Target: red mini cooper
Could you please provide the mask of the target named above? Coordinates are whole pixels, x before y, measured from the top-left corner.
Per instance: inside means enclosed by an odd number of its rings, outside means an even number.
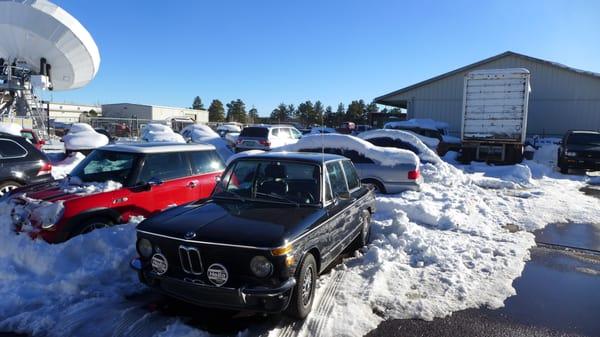
[[[95,150],[76,166],[68,177],[60,181],[34,185],[14,190],[7,201],[15,205],[11,215],[17,231],[27,231],[52,243],[62,242],[74,236],[87,233],[95,229],[127,222],[133,216],[142,216],[146,217],[171,207],[208,197],[211,193],[225,166],[212,145],[194,144],[150,143],[109,145]]]

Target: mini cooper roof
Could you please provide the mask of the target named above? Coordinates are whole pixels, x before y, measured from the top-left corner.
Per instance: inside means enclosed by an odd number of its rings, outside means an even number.
[[[263,153],[255,154],[249,156],[245,156],[235,159],[234,161],[249,159],[288,160],[301,161],[319,164],[323,162],[327,162],[337,160],[350,160],[345,157],[338,155],[324,153],[304,152],[267,152]]]
[[[121,152],[140,153],[157,153],[174,152],[215,150],[214,145],[204,144],[186,144],[171,142],[159,142],[137,143],[129,143],[111,144],[99,148],[99,150],[105,150]]]

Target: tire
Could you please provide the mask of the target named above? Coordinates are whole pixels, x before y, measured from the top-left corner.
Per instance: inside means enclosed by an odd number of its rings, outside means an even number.
[[[366,179],[362,181],[362,183],[374,185],[376,192],[378,192],[384,194],[386,193],[386,190],[382,183],[379,182],[379,181],[372,179]]]
[[[568,174],[569,172],[569,171],[568,167],[560,166],[559,167],[560,173],[563,174]]]
[[[314,257],[312,254],[308,253],[304,258],[297,272],[297,283],[292,292],[292,297],[289,305],[285,313],[292,318],[303,319],[310,313],[314,299],[316,280],[318,276],[317,265]]]
[[[109,227],[114,225],[113,221],[108,218],[104,217],[95,217],[93,218],[89,218],[84,220],[73,229],[70,233],[69,238],[71,238],[78,235],[82,235],[87,234],[96,229],[104,228]]]
[[[361,221],[360,226],[362,227],[361,232],[352,243],[350,246],[352,251],[357,250],[365,246],[370,242],[371,234],[371,213],[367,210],[363,210],[360,221]]]
[[[5,195],[11,191],[17,188],[22,186],[23,185],[15,181],[11,181],[10,180],[6,181],[0,182],[0,197]]]

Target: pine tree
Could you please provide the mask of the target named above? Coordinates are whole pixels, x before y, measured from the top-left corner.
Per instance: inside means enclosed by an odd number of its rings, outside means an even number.
[[[313,121],[311,121],[311,125],[312,123],[321,125],[324,124],[324,113],[325,113],[323,105],[321,101],[317,100],[314,105],[314,108]]]
[[[335,114],[334,125],[332,126],[336,127],[340,126],[344,121],[346,113],[345,107],[343,103],[339,103]]]
[[[278,123],[282,123],[287,121],[291,118],[290,113],[286,104],[282,102],[271,113],[270,118],[273,122]]]
[[[211,103],[208,109],[209,115],[209,121],[212,122],[224,122],[225,120],[225,111],[223,105],[223,104],[220,100],[216,99],[214,99]]]
[[[297,113],[297,117],[300,123],[306,126],[313,124],[315,120],[314,116],[315,116],[314,108],[313,103],[309,100],[298,105]]]
[[[234,122],[245,123],[247,118],[246,114],[245,105],[241,99],[236,99],[238,100],[233,100],[227,104],[227,121]]]
[[[366,122],[363,120],[365,113],[366,109],[366,105],[362,99],[357,101],[356,100],[351,102],[346,113],[346,120],[349,121],[353,122],[357,124],[363,124]]]
[[[325,110],[324,116],[324,120],[325,126],[331,127],[335,126],[335,114],[333,111],[331,106],[327,106]]]
[[[204,108],[201,98],[198,96],[197,95],[194,99],[192,107],[192,109],[197,110],[203,110]]]
[[[253,123],[252,124],[257,122],[259,118],[259,115],[257,109],[254,107],[252,107],[248,112],[248,117],[247,119],[249,123]]]

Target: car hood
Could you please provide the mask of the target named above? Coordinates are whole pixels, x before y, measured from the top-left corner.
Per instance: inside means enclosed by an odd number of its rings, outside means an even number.
[[[286,239],[290,240],[304,231],[313,223],[325,216],[325,212],[322,208],[310,207],[297,207],[273,203],[211,200],[201,204],[191,204],[174,208],[157,215],[144,221],[138,225],[138,230],[163,235],[180,239],[185,239],[187,233],[193,232],[196,236],[191,240],[198,241],[260,247],[278,247],[284,244]]]
[[[60,201],[64,201],[80,197],[80,195],[72,193],[65,192],[61,185],[61,181],[51,181],[53,182],[48,182],[26,186],[13,191],[12,195],[25,194],[29,198],[46,201],[53,202]]]

